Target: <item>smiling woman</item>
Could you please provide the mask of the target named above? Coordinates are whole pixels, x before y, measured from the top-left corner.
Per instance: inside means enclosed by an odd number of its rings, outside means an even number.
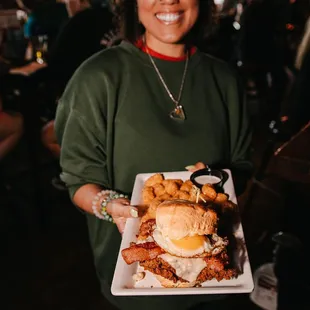
[[[96,54],[84,63],[75,73],[58,104],[55,126],[57,137],[61,147],[62,180],[67,184],[73,203],[86,212],[90,240],[101,289],[106,298],[120,309],[129,310],[187,310],[200,303],[204,303],[219,297],[209,295],[174,297],[116,297],[111,295],[110,287],[119,250],[121,238],[127,218],[138,216],[137,208],[123,194],[131,194],[136,175],[140,173],[184,170],[188,166],[201,161],[205,163],[231,169],[234,175],[248,176],[251,166],[248,160],[248,155],[251,139],[248,119],[239,80],[234,72],[228,65],[201,52],[197,47],[198,42],[203,39],[212,24],[213,0],[119,0],[118,15],[124,41],[119,45]]]

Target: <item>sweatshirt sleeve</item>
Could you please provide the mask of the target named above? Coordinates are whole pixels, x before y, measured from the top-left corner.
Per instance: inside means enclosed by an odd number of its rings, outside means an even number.
[[[96,184],[108,187],[108,181],[106,159],[106,121],[104,104],[105,100],[104,83],[98,89],[98,79],[95,83],[96,78],[90,69],[86,70],[82,68],[78,70],[69,83],[58,105],[55,122],[55,128],[57,139],[61,147],[60,163],[62,170],[61,179],[67,184],[71,199],[80,186],[87,184]]]

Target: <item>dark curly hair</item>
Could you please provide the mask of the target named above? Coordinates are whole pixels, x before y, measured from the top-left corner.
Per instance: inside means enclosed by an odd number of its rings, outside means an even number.
[[[119,0],[116,12],[116,19],[122,38],[129,41],[133,43],[144,33],[145,29],[143,25],[139,22],[138,15],[136,7],[137,5],[136,0]],[[200,0],[200,4],[199,15],[195,25],[188,35],[187,38],[191,43],[199,45],[209,34],[211,34],[214,28],[213,27],[216,23],[216,9],[213,0]]]

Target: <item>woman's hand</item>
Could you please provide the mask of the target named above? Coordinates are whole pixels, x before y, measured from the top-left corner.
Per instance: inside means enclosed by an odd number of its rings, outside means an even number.
[[[198,170],[206,168],[206,165],[205,164],[201,162],[198,162],[194,165],[192,165],[185,167],[188,171],[193,172],[197,171]]]
[[[129,218],[137,218],[138,216],[138,211],[136,207],[130,206],[130,202],[128,199],[124,198],[117,198],[119,199],[114,199],[110,201],[107,205],[107,213],[111,215],[114,221],[117,226],[120,233],[123,234],[124,228],[125,228],[126,220]]]

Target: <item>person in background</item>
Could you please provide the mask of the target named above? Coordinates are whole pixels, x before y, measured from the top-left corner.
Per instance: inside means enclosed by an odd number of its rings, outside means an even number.
[[[281,116],[281,120],[284,125],[289,128],[293,133],[299,130],[305,124],[310,121],[310,94],[309,90],[310,82],[310,17],[305,26],[304,34],[298,48],[296,57],[295,66],[297,71],[296,76],[289,98],[285,104],[282,111]]]
[[[238,47],[239,47],[240,59],[243,64],[244,69],[249,82],[249,87],[251,91],[254,89],[258,92],[262,93],[267,89],[266,78],[267,73],[271,71],[272,66],[276,63],[275,59],[280,58],[282,55],[277,55],[277,51],[275,41],[276,26],[277,20],[275,17],[276,12],[275,5],[275,0],[248,0],[240,19],[241,29],[239,30]]]
[[[1,54],[1,39],[0,42],[0,161],[16,146],[21,137],[23,133],[23,116],[19,113],[10,111],[6,111],[3,106],[2,96],[1,95],[5,86],[4,80],[5,76],[9,73],[11,66],[10,62],[3,58]]]
[[[34,37],[35,37],[44,35],[48,37],[48,44],[50,49],[52,47],[55,39],[59,33],[63,26],[67,21],[69,17],[64,0],[36,0],[34,5],[30,8],[32,13],[29,13],[28,18],[24,26],[24,35],[31,43]],[[28,6],[27,1],[31,0],[27,0],[23,2],[27,8]],[[33,54],[30,51],[29,54]]]
[[[111,295],[111,284],[125,223],[128,217],[137,217],[137,208],[130,205],[130,199],[120,197],[121,193],[131,194],[136,174],[150,172],[179,171],[198,161],[231,169],[236,179],[250,177],[252,166],[248,159],[251,140],[251,132],[241,84],[234,71],[225,63],[199,51],[195,46],[210,30],[214,3],[210,0],[139,0],[135,1],[119,0],[119,19],[124,39],[121,44],[96,54],[81,65],[69,82],[59,102],[55,122],[56,137],[61,147],[60,163],[62,170],[61,178],[67,184],[73,203],[86,212],[90,241],[93,252],[96,270],[104,296],[119,309],[152,310],[186,310],[201,304],[201,309],[216,309],[215,305],[209,302],[222,297],[218,296],[172,296],[116,297]],[[94,212],[102,203],[107,203],[107,214]]]
[[[236,0],[224,0],[223,3],[223,7],[220,14],[219,19],[219,27],[217,35],[218,45],[219,47],[216,56],[221,59],[228,62],[232,61],[234,50],[234,39],[236,31],[234,27],[234,22],[236,14]]]
[[[21,114],[14,112],[3,111],[2,100],[0,96],[0,161],[16,146],[22,136],[23,132],[23,119]]]
[[[66,7],[68,14],[69,18],[73,17],[75,15],[79,12],[84,10],[90,7],[91,5],[89,0],[64,0],[65,5],[66,3]]]
[[[26,13],[26,14],[30,14],[31,12],[31,10],[25,5],[23,0],[16,0],[16,4],[18,8],[19,9]]]
[[[63,28],[56,40],[48,58],[48,68],[51,81],[53,85],[53,91],[56,97],[51,104],[56,109],[55,101],[62,93],[68,81],[80,64],[92,55],[104,48],[101,40],[106,40],[106,35],[111,35],[113,27],[113,15],[109,8],[96,6],[92,7],[89,0],[67,0],[66,4],[70,20]],[[52,119],[42,128],[42,141],[44,146],[49,149],[55,158],[59,159],[60,153],[60,147],[57,142],[54,131],[54,119]],[[51,181],[55,188],[60,189],[66,189],[58,176]]]
[[[113,29],[113,13],[107,8],[102,8],[98,6],[92,6],[90,0],[67,0],[66,3],[67,8],[70,19],[62,29],[57,38],[48,58],[49,71],[53,81],[57,83],[59,88],[58,93],[60,94],[63,92],[64,88],[74,72],[82,62],[103,48],[101,41],[105,34]]]
[[[299,45],[296,56],[295,65],[296,69],[300,71],[303,65],[303,63],[310,51],[310,16],[305,24],[304,31],[304,32]]]

